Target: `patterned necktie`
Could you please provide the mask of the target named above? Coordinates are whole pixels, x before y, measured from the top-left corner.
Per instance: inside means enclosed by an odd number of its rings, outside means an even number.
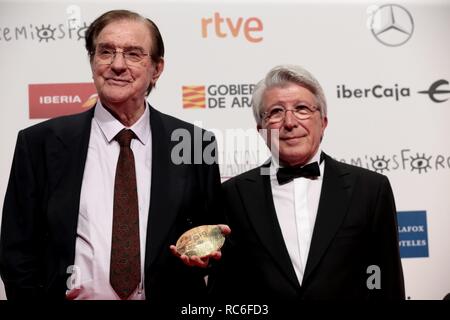
[[[114,193],[113,220],[110,271],[110,284],[121,299],[126,299],[132,294],[139,284],[140,280],[140,251],[139,228],[139,216],[135,164],[133,153],[130,147],[131,140],[135,137],[134,132],[128,129],[123,129],[115,137],[120,146],[120,152],[117,164],[115,180]]]
[[[280,185],[286,184],[291,181],[295,178],[302,177],[311,178],[320,176],[320,170],[319,166],[317,162],[313,162],[303,167],[287,167],[279,168],[277,172],[277,179]]]

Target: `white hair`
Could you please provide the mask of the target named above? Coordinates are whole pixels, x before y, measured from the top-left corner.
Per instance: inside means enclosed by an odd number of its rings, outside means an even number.
[[[264,79],[257,83],[253,92],[252,101],[253,114],[258,125],[262,125],[262,113],[264,109],[262,98],[266,90],[276,87],[281,87],[289,83],[297,84],[311,91],[314,95],[322,117],[327,116],[327,108],[326,99],[322,87],[312,74],[302,67],[294,65],[281,65],[271,69],[267,74]]]

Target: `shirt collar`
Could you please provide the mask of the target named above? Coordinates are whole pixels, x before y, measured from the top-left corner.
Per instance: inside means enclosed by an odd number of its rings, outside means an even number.
[[[136,123],[135,123],[130,127],[126,127],[111,114],[102,104],[99,99],[97,102],[94,113],[94,120],[98,125],[104,137],[109,144],[114,138],[121,130],[125,128],[133,130],[138,140],[145,146],[148,141],[150,133],[149,109],[147,101],[146,106],[144,112],[141,116]]]

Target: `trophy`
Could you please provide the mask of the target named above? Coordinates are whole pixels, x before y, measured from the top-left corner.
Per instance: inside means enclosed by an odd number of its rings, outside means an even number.
[[[176,244],[176,248],[178,252],[182,255],[186,255],[189,257],[196,256],[200,257],[204,257],[210,254],[215,251],[219,250],[224,244],[225,238],[222,234],[220,227],[215,225],[203,225],[191,229],[182,234],[178,240]]]

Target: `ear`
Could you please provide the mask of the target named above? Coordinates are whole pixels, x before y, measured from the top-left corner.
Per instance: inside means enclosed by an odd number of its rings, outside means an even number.
[[[267,143],[268,140],[271,140],[267,138],[269,133],[267,128],[263,128],[262,125],[258,124],[256,125],[258,126],[256,126],[258,134],[262,137],[265,142]],[[260,131],[263,129],[265,129],[264,131]]]
[[[162,73],[164,69],[164,63],[165,65],[164,58],[161,57],[158,62],[154,63],[154,72],[152,76],[152,81],[153,85],[154,85]]]
[[[324,131],[327,126],[328,122],[328,120],[327,116],[326,116],[322,118],[322,130]]]
[[[271,148],[271,143],[272,145],[271,138],[271,133],[269,128],[264,128],[260,125],[258,124],[256,128],[257,128],[258,133],[264,141],[268,147],[270,150]]]
[[[92,78],[94,78],[94,63],[93,59],[90,58],[90,65]]]
[[[322,122],[321,135],[320,140],[321,142],[324,136],[324,132],[327,126],[328,122],[328,118],[326,116],[322,118]]]

